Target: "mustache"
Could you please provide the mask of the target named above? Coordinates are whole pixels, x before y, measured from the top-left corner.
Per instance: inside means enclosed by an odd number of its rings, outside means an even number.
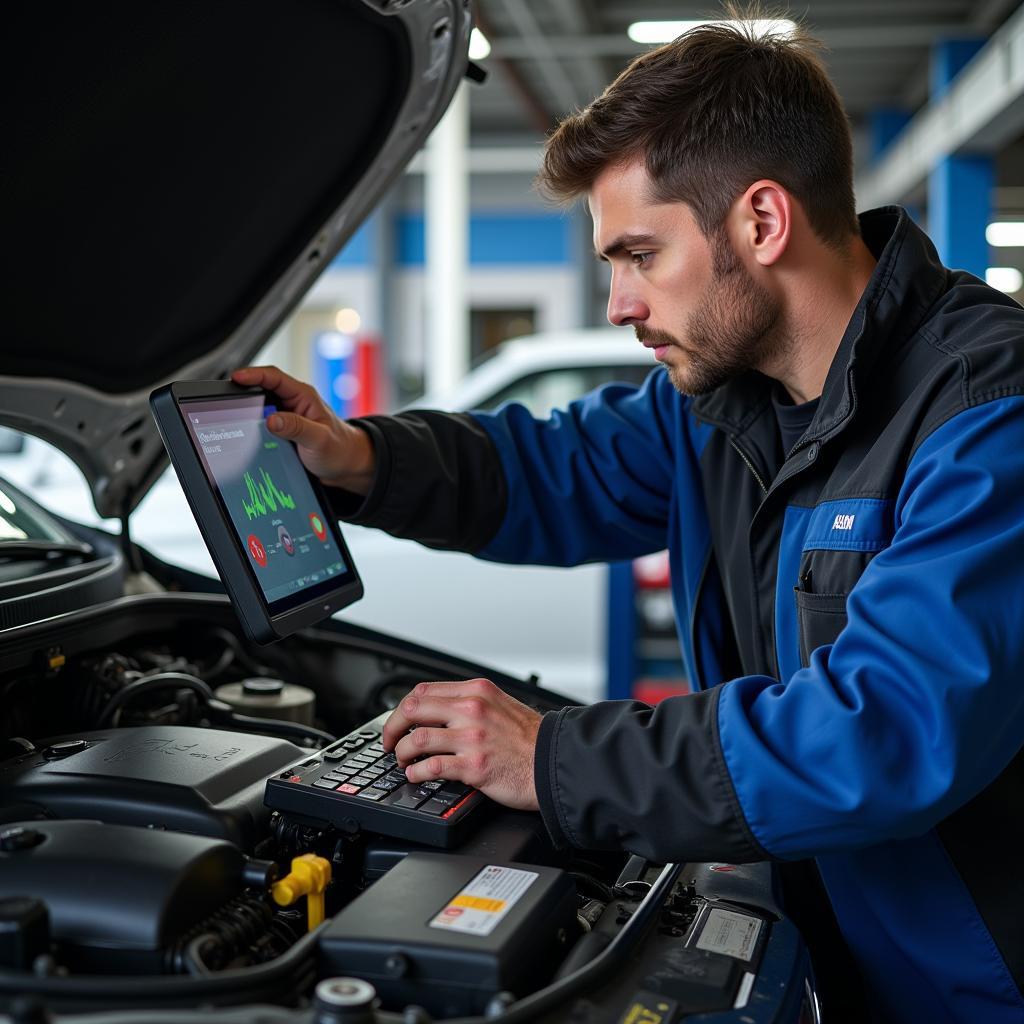
[[[652,328],[645,324],[638,324],[634,326],[636,338],[643,344],[651,346],[664,345],[673,345],[678,347],[682,347],[677,339],[668,332]]]

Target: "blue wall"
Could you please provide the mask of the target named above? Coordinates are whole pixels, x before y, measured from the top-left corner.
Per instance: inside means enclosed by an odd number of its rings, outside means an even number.
[[[570,217],[555,213],[539,213],[531,211],[478,212],[471,216],[469,234],[469,260],[472,267],[500,264],[564,264],[572,262],[573,249]],[[400,214],[392,224],[395,265],[407,267],[423,266],[425,259],[425,227],[423,214]],[[338,267],[357,267],[373,264],[375,256],[373,241],[375,217],[363,224],[331,265]]]

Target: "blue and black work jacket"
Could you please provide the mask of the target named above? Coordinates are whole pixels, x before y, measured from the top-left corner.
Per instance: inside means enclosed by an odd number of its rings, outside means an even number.
[[[862,233],[878,264],[843,336],[812,423],[794,449],[783,452],[768,379],[754,372],[696,399],[678,395],[660,368],[640,387],[608,385],[541,421],[513,403],[491,414],[414,413],[364,420],[380,459],[374,490],[348,517],[403,536],[505,562],[562,565],[625,559],[668,548],[679,637],[695,694],[649,706],[626,700],[549,713],[542,722],[534,769],[543,818],[555,842],[581,847],[618,846],[661,861],[813,861],[877,1020],[1000,1024],[1024,1020],[1024,337],[1024,309],[968,274],[944,269],[927,237],[896,207],[862,216]]]

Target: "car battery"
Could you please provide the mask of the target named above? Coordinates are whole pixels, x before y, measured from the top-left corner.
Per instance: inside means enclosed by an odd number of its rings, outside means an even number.
[[[480,1013],[494,994],[506,990],[520,998],[548,981],[578,933],[575,885],[565,871],[541,866],[494,863],[474,857],[413,852],[336,915],[319,940],[320,975],[353,976],[374,984],[385,1008],[399,1010],[412,1003],[439,1017]]]

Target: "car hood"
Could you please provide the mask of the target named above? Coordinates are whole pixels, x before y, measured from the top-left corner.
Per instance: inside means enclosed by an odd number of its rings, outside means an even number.
[[[219,378],[257,353],[426,139],[466,70],[471,13],[461,0],[224,0],[215,4],[161,2],[107,6],[68,5],[55,18],[47,5],[23,5],[4,42],[5,163],[0,216],[7,253],[4,354],[0,363],[0,422],[43,438],[67,453],[82,468],[101,516],[127,515],[167,465],[148,411],[148,392],[168,380]]]

